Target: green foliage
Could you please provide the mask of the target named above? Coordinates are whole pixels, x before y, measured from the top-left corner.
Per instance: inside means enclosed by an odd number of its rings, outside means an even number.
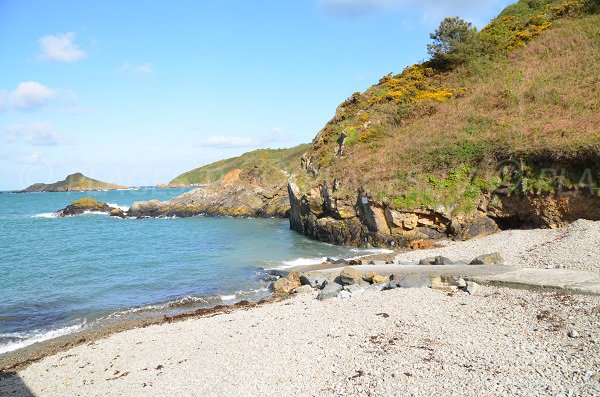
[[[472,24],[458,17],[449,17],[444,19],[434,33],[430,34],[433,43],[428,45],[427,49],[430,56],[435,65],[442,68],[446,68],[455,65],[462,64],[474,57],[479,50],[477,30]]]

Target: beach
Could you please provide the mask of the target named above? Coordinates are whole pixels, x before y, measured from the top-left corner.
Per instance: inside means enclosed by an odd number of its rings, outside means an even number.
[[[494,395],[564,395],[593,396],[599,393],[600,314],[591,312],[600,305],[600,297],[572,296],[482,287],[477,294],[458,293],[452,295],[428,289],[401,289],[379,292],[365,292],[360,299],[317,301],[312,294],[297,295],[287,300],[247,310],[125,331],[44,359],[1,381],[0,394],[13,396],[100,395],[144,396],[149,395],[257,396],[266,395],[371,395],[384,396],[407,395],[449,395],[471,396]],[[567,335],[575,329],[577,337]]]

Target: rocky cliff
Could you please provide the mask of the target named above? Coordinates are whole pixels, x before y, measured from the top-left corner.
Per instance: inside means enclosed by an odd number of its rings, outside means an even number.
[[[433,60],[409,67],[399,74],[385,76],[374,86],[362,93],[356,93],[339,106],[334,117],[319,133],[299,163],[288,186],[291,205],[290,224],[292,229],[316,239],[337,244],[369,246],[407,246],[413,241],[443,238],[468,239],[490,234],[502,228],[537,227],[557,227],[580,218],[600,220],[599,178],[600,162],[600,88],[597,71],[600,57],[600,19],[594,2],[566,1],[519,2],[508,8],[475,37],[462,62],[442,68]]]
[[[288,216],[290,206],[286,188],[287,176],[282,170],[270,168],[266,170],[252,167],[252,169],[235,169],[230,171],[217,181],[210,183],[203,187],[198,188],[165,202],[155,200],[134,203],[127,213],[128,216],[137,217],[188,217],[198,215],[246,217],[284,217]]]

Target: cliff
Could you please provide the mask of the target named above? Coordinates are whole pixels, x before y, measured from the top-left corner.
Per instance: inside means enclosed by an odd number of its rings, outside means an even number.
[[[349,245],[406,246],[413,240],[445,238],[469,239],[492,233],[502,228],[535,227],[558,227],[579,218],[600,219],[598,184],[600,157],[600,87],[598,77],[600,62],[600,19],[597,1],[571,1],[521,1],[509,7],[480,32],[466,25],[462,31],[464,40],[452,50],[440,55],[433,44],[432,60],[406,68],[401,74],[384,76],[377,84],[362,93],[356,93],[339,106],[334,116],[318,134],[293,173],[288,189],[291,203],[291,228],[310,237],[332,243]]]

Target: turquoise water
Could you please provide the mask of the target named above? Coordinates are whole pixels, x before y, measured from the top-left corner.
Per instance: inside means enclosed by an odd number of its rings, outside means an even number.
[[[124,313],[189,309],[196,306],[209,306],[247,299],[259,299],[268,295],[267,284],[257,277],[259,267],[269,268],[319,262],[325,257],[355,257],[366,252],[337,247],[309,240],[289,230],[288,220],[278,219],[243,219],[198,217],[183,219],[121,219],[95,213],[58,219],[51,213],[82,197],[90,196],[113,205],[128,207],[135,201],[154,199],[165,200],[182,193],[182,189],[144,189],[136,191],[0,194],[0,353],[20,348],[31,343],[99,324]]]

